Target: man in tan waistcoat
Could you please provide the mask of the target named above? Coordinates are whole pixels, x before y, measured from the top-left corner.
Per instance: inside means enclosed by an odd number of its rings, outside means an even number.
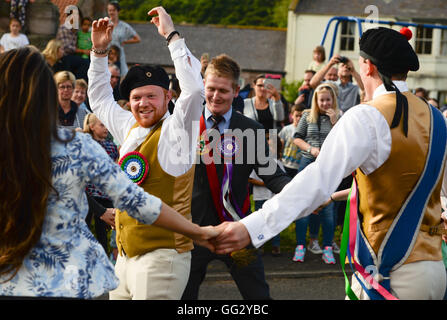
[[[200,73],[201,66],[199,61],[193,56],[176,30],[170,17],[161,6],[150,10],[148,15],[156,15],[151,22],[155,24],[160,35],[165,38],[173,61],[182,92],[176,102],[176,106],[171,116],[168,110],[168,104],[172,96],[169,90],[169,78],[164,69],[158,66],[136,66],[131,68],[120,86],[121,95],[130,103],[130,111],[123,110],[115,101],[110,83],[110,73],[107,66],[107,49],[111,40],[111,28],[92,29],[93,52],[89,72],[89,86],[88,93],[92,110],[105,125],[120,145],[120,165],[130,179],[189,219],[191,219],[191,195],[193,186],[195,153],[199,131],[193,124],[201,115],[204,100],[203,83]],[[179,234],[158,227],[144,225],[117,209],[115,225],[117,232],[117,242],[119,253],[115,267],[115,271],[120,281],[119,287],[110,293],[110,299],[180,299],[186,285],[189,275],[193,244],[191,240]]]
[[[346,241],[348,253],[355,259],[355,274],[352,278],[352,290],[347,290],[348,298],[356,299],[442,299],[446,288],[446,275],[441,253],[441,234],[446,233],[441,221],[440,194],[446,194],[447,184],[445,169],[447,130],[445,121],[439,111],[419,99],[409,91],[405,81],[409,71],[416,71],[420,68],[418,58],[405,35],[408,31],[400,33],[389,28],[378,28],[365,31],[360,41],[359,69],[366,93],[366,103],[358,105],[347,111],[327,137],[317,160],[300,173],[277,195],[265,203],[261,209],[238,222],[221,224],[220,229],[224,231],[217,237],[216,253],[223,254],[236,250],[250,243],[258,247],[288,226],[292,221],[310,214],[331,196],[343,178],[355,172],[355,177],[349,203],[351,211],[347,221],[353,222],[348,229],[353,231]]]

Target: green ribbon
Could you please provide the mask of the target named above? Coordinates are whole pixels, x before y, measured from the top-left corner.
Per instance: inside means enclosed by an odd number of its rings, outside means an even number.
[[[352,290],[350,284],[350,282],[347,276],[345,271],[346,257],[349,239],[350,217],[350,203],[352,187],[349,193],[348,199],[347,201],[344,221],[342,238],[340,252],[340,262],[342,270],[344,275],[345,281],[345,290],[346,294],[350,300],[358,300],[358,298]]]

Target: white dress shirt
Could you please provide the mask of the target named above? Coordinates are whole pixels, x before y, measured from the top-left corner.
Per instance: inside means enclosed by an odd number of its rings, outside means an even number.
[[[166,113],[163,117],[164,121],[161,131],[158,147],[158,161],[165,172],[173,176],[179,176],[187,172],[192,166],[195,160],[197,143],[199,131],[199,121],[203,109],[204,93],[203,81],[200,74],[201,65],[186,46],[184,39],[180,39],[169,44],[171,57],[174,63],[176,74],[181,90],[181,94],[176,102],[173,114]],[[91,64],[88,72],[89,82],[88,95],[92,110],[107,128],[115,139],[121,145],[120,157],[131,151],[135,150],[146,138],[152,128],[146,128],[138,127],[129,132],[136,120],[132,113],[121,108],[114,99],[113,92],[110,82],[110,75],[107,57],[97,57],[91,54]]]
[[[336,124],[327,137],[316,160],[297,175],[281,192],[265,203],[261,209],[241,220],[249,232],[253,246],[259,247],[287,227],[292,222],[310,214],[320,205],[326,201],[337,188],[344,177],[349,175],[358,168],[367,175],[372,173],[388,159],[391,149],[391,134],[389,125],[383,116],[376,108],[364,104],[360,104],[348,110]],[[390,94],[382,84],[375,90],[373,98],[385,94]],[[406,83],[402,81],[394,81],[401,92],[409,91]],[[443,183],[442,194],[446,194],[447,186],[445,169]]]

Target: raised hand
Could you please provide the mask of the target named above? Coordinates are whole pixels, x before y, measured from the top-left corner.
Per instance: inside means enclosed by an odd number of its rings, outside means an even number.
[[[148,13],[149,16],[157,15],[159,16],[156,16],[151,19],[151,23],[152,23],[157,27],[159,34],[165,38],[167,38],[171,32],[175,31],[175,29],[174,24],[170,15],[166,12],[164,8],[160,6],[161,7],[156,7],[150,10]]]
[[[227,254],[244,248],[251,243],[250,237],[248,231],[244,225],[240,222],[224,222],[215,228],[221,233],[217,237],[214,242],[217,254]]]
[[[333,124],[334,126],[337,121],[339,119],[337,118],[337,114],[334,109],[330,108],[325,111],[325,112],[327,116],[329,116],[332,126]]]
[[[106,18],[102,18],[98,20],[93,21],[91,34],[92,46],[97,50],[106,50],[112,40],[113,23],[112,23],[107,16]]]

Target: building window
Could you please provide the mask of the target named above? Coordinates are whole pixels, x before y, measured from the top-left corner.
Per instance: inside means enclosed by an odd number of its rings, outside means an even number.
[[[432,45],[433,29],[431,28],[417,27],[416,34],[416,52],[419,54],[431,54],[432,52]]]
[[[355,29],[356,25],[355,22],[347,21],[342,21],[341,24],[340,46],[340,51],[354,51],[355,35]]]
[[[444,29],[440,31],[442,31],[441,38],[441,45],[440,54],[444,56],[447,56],[447,30],[445,29]]]

